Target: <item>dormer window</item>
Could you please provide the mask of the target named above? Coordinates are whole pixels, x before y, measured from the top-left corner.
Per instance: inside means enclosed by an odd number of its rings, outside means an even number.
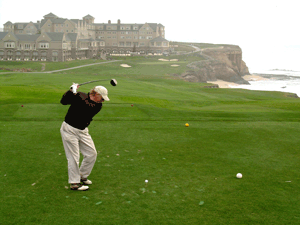
[[[15,48],[15,42],[6,42],[5,44],[5,48]]]
[[[48,48],[49,48],[49,43],[44,43],[46,42],[42,43],[39,43],[39,47],[41,48],[45,48],[43,49]]]

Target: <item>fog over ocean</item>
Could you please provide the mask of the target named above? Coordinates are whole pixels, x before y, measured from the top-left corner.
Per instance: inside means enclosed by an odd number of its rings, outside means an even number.
[[[245,46],[245,50],[242,46],[243,54],[243,59],[246,63],[249,69],[250,74],[260,76],[269,80],[257,80],[249,81],[250,85],[246,85],[230,86],[233,88],[240,88],[252,90],[275,91],[288,92],[297,94],[300,98],[300,64],[299,60],[300,50],[300,46],[298,45],[289,46],[277,46],[275,51],[270,48],[262,48],[261,55],[259,56],[252,54],[252,49],[247,49],[247,46]]]
[[[266,70],[268,71],[263,71],[259,73],[253,73],[251,74],[256,75],[269,79],[267,80],[257,80],[249,81],[250,85],[246,85],[230,86],[233,88],[239,88],[251,90],[273,91],[288,92],[297,94],[299,98],[300,96],[300,71],[275,70]]]

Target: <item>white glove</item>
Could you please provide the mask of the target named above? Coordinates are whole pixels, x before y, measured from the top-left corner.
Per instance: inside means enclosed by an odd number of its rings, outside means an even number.
[[[70,88],[71,90],[75,95],[77,92],[77,88],[80,86],[78,84],[73,82],[73,86],[72,84]]]

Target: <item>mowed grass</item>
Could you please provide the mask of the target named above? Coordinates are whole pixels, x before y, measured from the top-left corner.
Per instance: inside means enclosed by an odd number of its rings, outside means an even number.
[[[0,146],[1,162],[0,173],[1,201],[0,212],[1,224],[203,224],[298,224],[300,220],[298,213],[299,205],[299,158],[300,108],[299,99],[288,97],[288,93],[254,91],[235,89],[215,89],[203,88],[207,84],[185,82],[171,75],[179,72],[167,62],[156,63],[152,58],[127,59],[122,61],[51,74],[4,74],[0,76],[0,131],[1,139]],[[116,78],[119,84],[114,88],[106,81],[82,86],[79,90],[87,92],[95,85],[103,85],[107,87],[111,101],[104,103],[102,111],[95,117],[89,128],[98,152],[98,157],[90,178],[93,182],[88,192],[75,192],[68,189],[67,161],[65,157],[59,130],[68,108],[59,103],[63,94],[73,82],[79,83],[103,78],[104,79]],[[129,68],[119,67],[122,62],[133,66]],[[243,173],[243,179],[234,178],[237,173]],[[185,66],[183,59],[178,62]],[[189,123],[190,127],[185,127],[185,123]]]

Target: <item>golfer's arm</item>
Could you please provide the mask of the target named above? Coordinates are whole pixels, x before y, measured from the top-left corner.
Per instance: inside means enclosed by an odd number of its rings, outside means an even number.
[[[68,105],[72,103],[76,96],[77,95],[74,95],[70,90],[68,91],[63,95],[61,101],[59,102],[63,105]]]

